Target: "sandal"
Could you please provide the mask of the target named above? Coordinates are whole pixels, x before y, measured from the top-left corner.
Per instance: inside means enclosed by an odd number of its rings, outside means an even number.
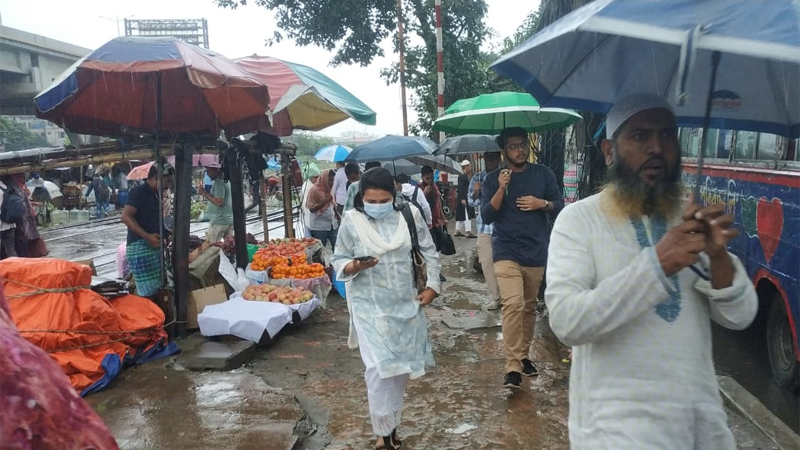
[[[390,436],[383,436],[382,438],[383,444],[380,446],[375,447],[375,450],[396,450],[399,448],[393,445],[392,437]]]
[[[390,438],[391,438],[391,442],[395,449],[399,450],[400,449],[401,449],[403,444],[402,441],[397,438],[397,437],[396,429],[392,431]]]

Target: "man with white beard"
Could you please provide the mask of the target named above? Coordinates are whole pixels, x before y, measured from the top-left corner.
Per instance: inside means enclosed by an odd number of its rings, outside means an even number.
[[[608,165],[607,186],[601,193],[564,208],[554,224],[549,250],[546,298],[552,329],[561,340],[575,349],[570,381],[569,433],[572,449],[666,449],[731,450],[736,448],[720,398],[712,359],[711,320],[729,329],[745,329],[757,315],[757,295],[740,261],[725,248],[738,234],[731,215],[725,213],[723,205],[701,206],[683,201],[678,130],[672,106],[657,96],[637,93],[620,101],[608,112],[607,139],[601,144]]]

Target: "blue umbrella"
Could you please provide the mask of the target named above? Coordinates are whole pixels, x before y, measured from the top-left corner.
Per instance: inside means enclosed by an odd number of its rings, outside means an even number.
[[[793,139],[800,135],[800,50],[800,3],[796,0],[753,1],[747,0],[708,1],[704,0],[598,0],[579,9],[550,25],[492,65],[495,70],[522,85],[545,106],[571,108],[607,113],[614,103],[630,94],[641,92],[654,93],[674,102],[679,126],[703,127],[700,148],[706,148],[707,128],[735,129],[783,135]],[[695,199],[699,196],[705,152],[698,154],[694,193]]]
[[[357,147],[347,156],[346,161],[362,162],[377,161],[392,161],[406,158],[410,156],[430,155],[437,149],[437,145],[430,140],[422,137],[412,136],[405,136],[387,135],[387,136]]]
[[[674,103],[680,126],[746,130],[783,135],[793,139],[800,135],[800,17],[798,0],[753,1],[749,0],[706,1],[702,0],[596,0],[553,23],[492,65],[493,69],[519,83],[544,106],[568,108],[606,113],[616,101],[636,92],[655,93]]]
[[[315,159],[320,160],[334,162],[343,162],[352,151],[350,147],[339,145],[329,145],[318,150],[314,156]]]

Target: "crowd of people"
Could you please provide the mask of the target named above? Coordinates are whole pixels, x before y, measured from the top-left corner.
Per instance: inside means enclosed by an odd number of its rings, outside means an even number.
[[[718,393],[711,355],[710,321],[735,330],[748,326],[757,312],[757,296],[740,261],[725,248],[738,234],[721,204],[702,207],[684,198],[680,176],[680,152],[675,115],[670,105],[656,96],[640,94],[621,100],[607,115],[607,139],[601,143],[608,167],[607,184],[602,192],[564,208],[562,191],[549,167],[529,162],[530,144],[526,130],[507,127],[496,139],[501,151],[483,153],[484,170],[473,174],[470,161],[463,161],[457,189],[455,237],[477,237],[478,256],[487,286],[486,310],[501,308],[504,349],[503,388],[520,389],[524,377],[537,377],[538,369],[530,356],[542,283],[546,280],[545,299],[552,329],[561,341],[575,348],[571,372],[569,429],[573,448],[624,448],[629,443],[659,442],[670,448],[735,449]],[[335,233],[333,263],[337,277],[347,282],[347,300],[351,321],[349,345],[360,350],[364,365],[370,415],[378,449],[400,449],[397,431],[401,421],[404,391],[408,380],[422,376],[434,362],[422,307],[431,303],[443,289],[438,253],[447,225],[432,167],[422,167],[420,183],[372,165],[362,174],[355,165],[321,173],[302,198],[316,230]],[[419,285],[416,254],[422,257],[425,283]],[[412,211],[413,224],[403,216],[406,208]],[[471,218],[476,220],[476,234],[472,234]]]
[[[676,116],[670,104],[654,95],[638,94],[619,101],[607,114],[606,138],[601,145],[607,163],[606,185],[600,193],[564,207],[563,194],[551,168],[531,162],[529,135],[523,128],[505,128],[495,140],[501,151],[483,153],[484,169],[473,174],[471,161],[464,160],[457,185],[455,237],[477,238],[478,256],[487,287],[486,310],[501,309],[505,361],[498,371],[504,389],[520,389],[524,378],[538,376],[538,369],[530,355],[542,282],[552,330],[561,341],[575,349],[570,381],[569,434],[573,448],[627,448],[632,443],[657,443],[664,448],[735,449],[735,445],[720,398],[711,355],[711,321],[731,329],[746,328],[759,310],[757,295],[741,262],[726,247],[738,234],[722,204],[702,206],[684,198],[680,172],[681,153]],[[326,171],[309,164],[303,171],[306,181],[301,192],[302,220],[308,234],[332,249],[331,263],[337,279],[346,283],[346,299],[350,318],[349,347],[359,349],[365,368],[368,405],[377,450],[397,450],[402,443],[398,436],[407,381],[423,376],[435,362],[424,311],[445,288],[439,257],[449,237],[440,192],[431,166],[421,167],[419,183],[405,174],[394,175],[376,163],[367,164],[363,173],[356,163],[347,163]],[[170,233],[162,220],[171,208],[159,194],[159,185],[169,191],[174,171],[165,163],[161,174],[153,164],[144,182],[130,189],[121,217],[127,228],[126,256],[139,295],[152,298],[162,285],[160,247]],[[0,176],[0,249],[3,257],[42,257],[48,253],[36,229],[35,208],[24,175]],[[218,241],[233,234],[230,182],[224,181],[219,163],[205,166],[208,177],[196,190],[208,203],[208,240]],[[93,178],[87,194],[94,191],[99,213],[106,213],[111,186],[120,187],[98,173]],[[0,339],[20,341],[0,298]],[[96,426],[96,417],[87,415],[87,427]],[[108,440],[101,432],[91,439]]]

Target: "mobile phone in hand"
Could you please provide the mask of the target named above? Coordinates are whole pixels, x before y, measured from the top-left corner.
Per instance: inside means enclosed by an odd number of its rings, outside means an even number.
[[[361,256],[353,258],[356,260],[363,263],[368,263],[374,260],[375,260],[375,258],[371,256]]]

